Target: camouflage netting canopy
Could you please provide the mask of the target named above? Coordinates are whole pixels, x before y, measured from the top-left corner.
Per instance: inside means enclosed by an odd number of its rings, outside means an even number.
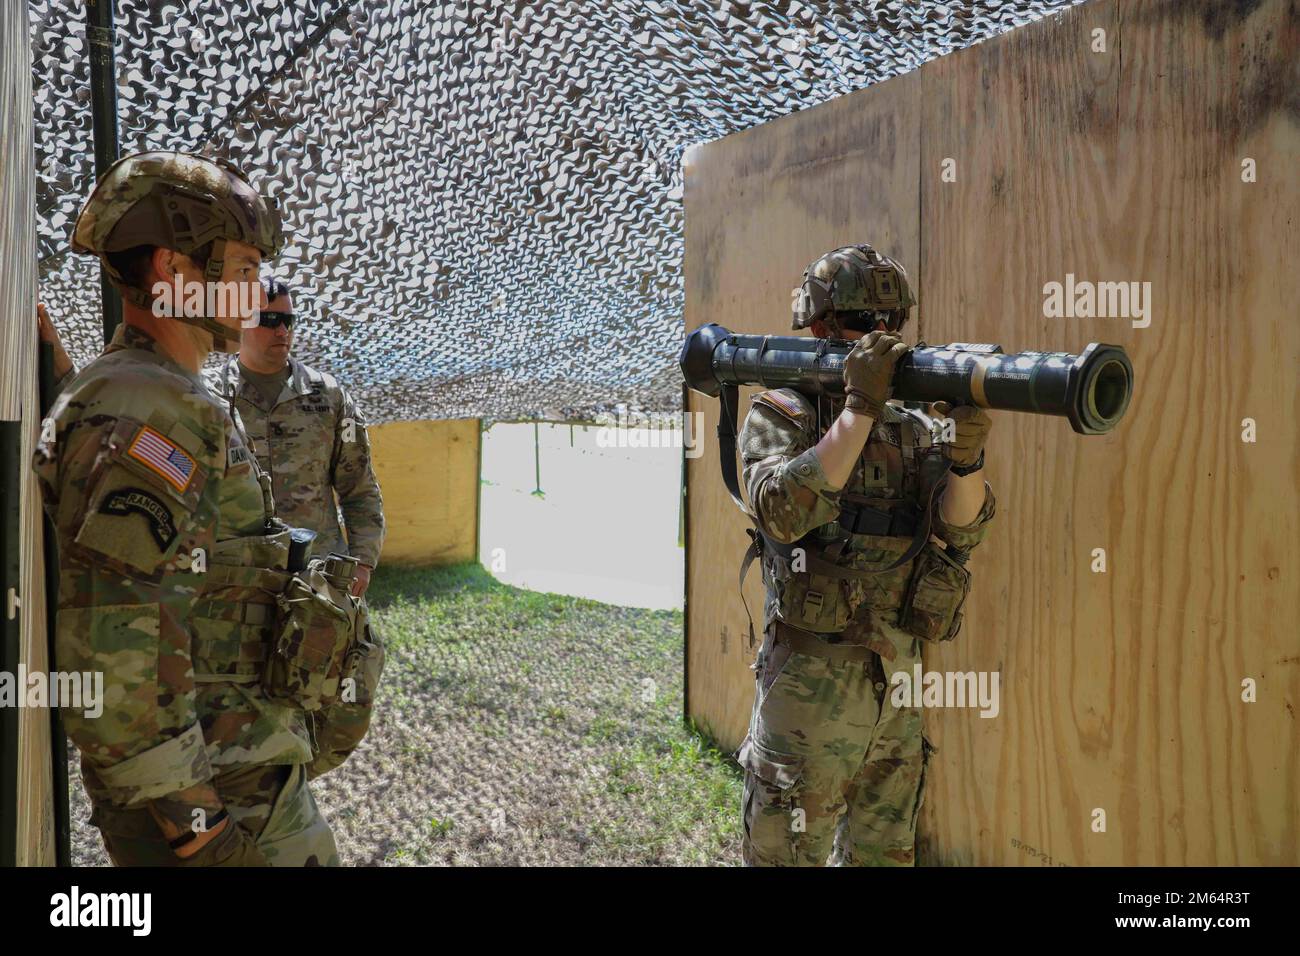
[[[230,157],[279,203],[293,238],[271,271],[296,291],[295,308],[310,315],[299,327],[295,355],[332,373],[354,391],[371,421],[449,417],[587,419],[620,403],[649,412],[680,409],[680,379],[675,362],[683,331],[681,160],[683,150],[880,81],[1076,1],[1022,0],[910,4],[899,0],[809,3],[730,0],[575,0],[568,2],[385,0],[117,0],[116,47],[121,150],[179,149]],[[84,7],[76,0],[30,0],[36,127],[41,293],[79,366],[100,350],[98,274],[95,260],[68,252],[68,235],[95,178]]]

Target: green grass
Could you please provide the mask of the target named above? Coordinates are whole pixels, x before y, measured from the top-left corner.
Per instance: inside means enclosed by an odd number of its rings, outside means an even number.
[[[578,598],[521,590],[500,583],[478,564],[436,568],[380,568],[367,596],[389,654],[372,739],[392,763],[383,791],[393,823],[370,822],[383,851],[366,862],[424,863],[732,864],[738,862],[741,776],[733,761],[701,731],[682,721],[682,613],[623,608]],[[423,827],[402,824],[404,803],[419,808]],[[507,824],[489,825],[501,813]],[[345,778],[332,775],[343,793]]]

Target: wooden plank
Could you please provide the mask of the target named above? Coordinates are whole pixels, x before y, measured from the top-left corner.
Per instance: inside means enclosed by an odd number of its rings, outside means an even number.
[[[35,247],[35,189],[31,76],[27,3],[5,4],[0,55],[0,195],[7,197],[0,223],[0,250],[7,265],[6,280],[0,287],[0,365],[6,372],[0,380],[0,420],[19,423],[22,444],[19,457],[18,600],[19,663],[27,672],[48,671],[39,495],[29,464],[40,426],[37,375],[37,337],[35,328],[36,266],[32,251]],[[17,803],[16,860],[19,865],[54,865],[55,859],[51,794],[50,713],[47,707],[18,709],[17,793],[0,793],[0,801]],[[0,608],[8,614],[8,595],[0,595]],[[0,759],[11,759],[15,754],[3,754]]]
[[[714,320],[734,331],[790,334],[790,297],[809,261],[834,246],[867,241],[907,262],[919,262],[919,228],[916,210],[916,169],[919,159],[918,77],[908,74],[872,88],[870,97],[850,96],[690,150],[685,157],[686,256],[685,260],[686,330]],[[687,502],[691,552],[687,600],[688,713],[724,745],[734,748],[744,736],[753,694],[751,665],[755,650],[748,646],[746,617],[735,582],[739,562],[748,544],[746,519],[730,499],[721,478],[716,430],[719,402],[692,393],[688,410],[702,414],[697,431],[704,437],[704,452],[687,463]],[[750,612],[761,619],[763,590],[755,569],[746,590]],[[743,390],[740,403],[742,417],[752,391]]]
[[[480,422],[476,419],[457,420],[396,422],[369,427],[375,473],[384,499],[386,537],[380,561],[386,564],[444,564],[477,560]]]
[[[1297,25],[1294,7],[1283,0],[1241,6],[1105,0],[1078,8],[926,66],[921,189],[925,332],[931,341],[999,341],[1007,348],[1079,349],[1095,339],[1124,345],[1133,359],[1139,391],[1122,427],[1105,437],[1081,438],[1061,422],[998,414],[987,452],[1001,513],[997,529],[971,563],[978,580],[965,633],[926,662],[935,669],[1002,671],[1002,713],[993,721],[951,709],[926,715],[941,749],[922,823],[929,861],[989,864],[1155,865],[1297,863],[1300,674],[1296,414],[1300,327],[1295,319],[1298,203],[1293,174],[1300,141],[1294,102]],[[1150,327],[1119,318],[1045,318],[1042,286],[1067,277],[1151,282]],[[1241,702],[1241,681],[1258,681],[1258,703]],[[1240,440],[1245,417],[1258,422],[1258,444]],[[957,183],[940,181],[945,156],[957,160]],[[1108,572],[1091,571],[1093,548],[1106,548]],[[1242,160],[1257,163],[1258,182],[1242,183]],[[1093,808],[1106,810],[1107,832],[1091,830]],[[1092,51],[1095,29],[1106,31],[1107,52]]]

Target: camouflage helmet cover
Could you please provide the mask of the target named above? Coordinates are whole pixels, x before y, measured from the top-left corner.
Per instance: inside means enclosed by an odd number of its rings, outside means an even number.
[[[905,323],[909,308],[915,304],[904,268],[893,258],[878,253],[868,244],[839,247],[818,258],[805,269],[802,285],[793,294],[793,329],[804,329],[833,312],[837,318],[853,320],[884,312],[890,328],[895,331]]]
[[[234,164],[179,152],[152,151],[122,157],[106,171],[82,209],[75,224],[71,244],[73,251],[100,255],[148,244],[188,254],[214,241],[206,277],[212,281],[220,278],[224,256],[224,240],[234,240],[256,247],[265,257],[277,257],[285,241],[275,204],[264,199]],[[149,303],[143,290],[124,288],[125,282],[110,268],[110,276],[124,296],[145,306]]]

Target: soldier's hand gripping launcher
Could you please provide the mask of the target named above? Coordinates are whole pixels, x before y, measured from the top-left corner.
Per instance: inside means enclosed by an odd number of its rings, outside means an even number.
[[[1112,429],[1122,418],[1130,402],[1134,377],[1131,363],[1122,346],[1091,342],[1080,354],[1030,351],[1007,354],[998,345],[958,343],[940,346],[917,345],[898,361],[893,378],[892,398],[906,401],[977,405],[983,408],[1063,416],[1079,434],[1102,434]],[[678,360],[688,386],[713,398],[739,385],[758,385],[768,388],[791,388],[808,395],[843,395],[843,365],[854,342],[799,337],[734,334],[712,322],[688,334]]]

